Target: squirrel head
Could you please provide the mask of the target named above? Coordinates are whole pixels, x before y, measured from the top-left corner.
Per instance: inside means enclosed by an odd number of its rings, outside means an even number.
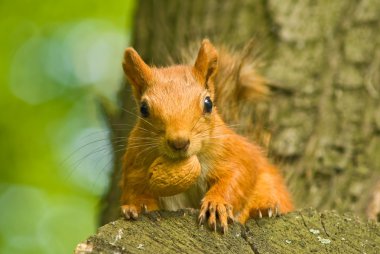
[[[162,154],[174,159],[188,157],[197,154],[208,140],[213,129],[214,119],[217,112],[213,104],[214,94],[214,78],[217,71],[218,59],[218,53],[208,39],[203,40],[196,60],[194,66],[179,65],[162,68],[157,68],[148,66],[133,48],[126,48],[124,56],[123,69],[132,87],[139,111],[138,124],[137,122],[138,129],[145,138],[140,142],[150,142],[153,146],[157,146],[158,151]]]

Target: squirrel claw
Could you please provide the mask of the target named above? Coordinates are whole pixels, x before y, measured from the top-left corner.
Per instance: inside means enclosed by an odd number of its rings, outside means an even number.
[[[142,214],[143,212],[144,214],[148,212],[148,210],[147,205],[143,204],[141,207]]]
[[[276,204],[275,209],[275,216],[280,216],[281,214],[280,209],[278,204]]]
[[[121,209],[124,216],[127,220],[132,219],[136,220],[138,217],[138,213],[136,207],[133,205],[124,205],[120,207],[122,208]]]
[[[228,224],[233,222],[234,218],[232,210],[232,206],[229,205],[224,203],[218,202],[209,201],[209,202],[205,201],[202,205],[198,219],[199,221],[199,225],[203,224],[207,216],[208,225],[213,231],[217,231],[218,224],[219,224],[222,234],[226,234],[228,230]]]
[[[227,220],[228,224],[230,224],[234,222],[235,221],[233,213],[232,209],[233,210],[231,205],[227,205]]]
[[[268,217],[271,218],[273,214],[272,209],[273,208],[269,208],[268,211]]]
[[[222,226],[221,231],[222,231],[222,235],[223,233],[224,235],[228,233],[228,226]]]
[[[206,215],[206,211],[201,211],[199,217],[198,215],[199,226],[203,225],[205,220]]]
[[[281,212],[278,204],[277,203],[274,207],[266,208],[263,209],[263,211],[262,213],[262,209],[257,209],[257,215],[259,219],[261,219],[265,216],[268,216],[268,218],[272,218],[277,217],[281,215]],[[264,212],[264,216],[263,214]]]

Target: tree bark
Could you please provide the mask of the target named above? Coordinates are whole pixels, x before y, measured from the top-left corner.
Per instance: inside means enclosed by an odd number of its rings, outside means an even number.
[[[380,225],[372,222],[365,224],[350,214],[341,216],[334,212],[319,213],[311,209],[296,212],[277,218],[250,220],[244,227],[238,224],[231,225],[227,234],[213,233],[207,228],[197,226],[196,220],[198,211],[187,210],[175,212],[166,212],[152,213],[145,215],[137,221],[128,221],[121,219],[110,223],[100,228],[97,234],[77,246],[75,254],[94,253],[222,253],[348,253],[380,253]]]
[[[207,37],[216,44],[229,44],[239,49],[251,38],[255,38],[265,66],[260,70],[271,82],[272,94],[270,100],[261,106],[265,116],[263,128],[271,132],[270,155],[281,167],[298,207],[315,207],[319,209],[335,209],[339,211],[353,211],[358,214],[365,214],[371,194],[376,182],[380,177],[380,35],[380,2],[376,0],[349,1],[343,0],[328,1],[300,0],[251,0],[229,1],[204,0],[184,1],[175,0],[165,1],[146,0],[139,2],[134,23],[133,46],[146,61],[157,66],[166,65],[170,62],[179,62],[182,50],[188,48],[191,43],[199,44],[202,38]],[[114,168],[109,191],[104,197],[101,225],[119,216],[118,207],[121,151],[115,153]],[[121,130],[114,124],[127,124],[131,127],[136,119],[129,113],[121,109],[117,114],[109,117],[113,137],[127,136],[128,128]],[[134,104],[128,86],[123,86],[119,96],[124,109],[133,112]]]

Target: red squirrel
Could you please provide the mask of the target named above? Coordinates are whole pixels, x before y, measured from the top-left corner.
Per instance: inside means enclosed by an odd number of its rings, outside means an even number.
[[[121,209],[126,219],[136,219],[141,212],[162,209],[174,210],[182,208],[200,208],[199,221],[202,225],[205,221],[215,231],[219,226],[223,233],[227,231],[229,222],[236,221],[244,224],[249,217],[272,216],[292,211],[293,207],[291,197],[277,168],[269,162],[261,148],[236,133],[224,123],[214,102],[215,96],[215,88],[223,86],[223,84],[215,84],[215,78],[218,71],[218,52],[208,39],[203,40],[194,65],[177,65],[161,68],[151,67],[147,65],[133,48],[127,48],[124,55],[123,68],[127,78],[132,86],[134,96],[139,110],[137,122],[128,139],[128,145],[123,161]],[[200,174],[189,188],[174,196],[162,197],[149,189],[149,168],[159,156],[168,160],[181,161],[194,156],[198,159],[200,166]]]

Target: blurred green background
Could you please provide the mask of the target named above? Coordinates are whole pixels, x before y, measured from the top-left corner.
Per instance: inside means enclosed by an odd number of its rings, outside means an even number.
[[[108,133],[97,105],[98,96],[107,98],[116,103],[116,92],[122,81],[121,59],[123,50],[128,44],[135,1],[70,0],[62,1],[54,1],[0,0],[0,60],[0,249],[0,253],[72,253],[76,244],[95,232],[97,225],[98,204],[102,193],[107,185],[107,175],[111,167],[111,155],[107,137]]]

